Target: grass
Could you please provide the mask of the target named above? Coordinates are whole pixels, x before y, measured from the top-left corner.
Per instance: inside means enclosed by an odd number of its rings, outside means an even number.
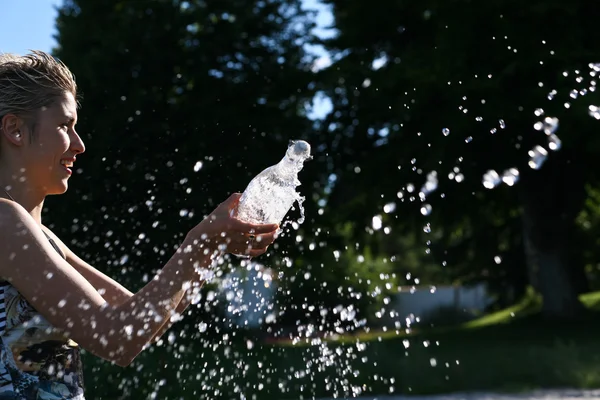
[[[517,305],[455,327],[424,330],[398,335],[393,332],[372,332],[339,338],[335,341],[323,341],[319,344],[287,346],[249,343],[243,338],[234,337],[225,344],[218,344],[218,340],[177,340],[174,346],[185,345],[182,349],[160,347],[142,354],[134,366],[123,369],[85,357],[88,383],[87,399],[145,399],[152,394],[161,399],[197,398],[212,399],[253,399],[264,400],[305,399],[329,397],[352,397],[352,393],[386,394],[390,392],[405,394],[428,394],[479,390],[512,391],[557,387],[600,388],[600,318],[594,314],[585,320],[559,324],[546,321],[539,316],[540,299],[530,296]],[[600,292],[583,295],[581,300],[591,311],[600,311]]]

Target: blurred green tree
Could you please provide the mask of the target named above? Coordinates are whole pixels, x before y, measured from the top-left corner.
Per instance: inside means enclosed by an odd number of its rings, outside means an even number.
[[[494,256],[510,251],[512,262],[527,268],[527,279],[544,296],[543,314],[553,317],[573,317],[583,310],[576,296],[587,288],[574,221],[585,201],[585,183],[597,184],[597,121],[589,116],[589,105],[599,104],[594,82],[599,69],[593,65],[600,46],[593,38],[597,30],[593,1],[535,1],[524,4],[511,0],[495,2],[450,1],[398,2],[377,1],[365,3],[324,0],[333,9],[338,36],[325,41],[335,63],[321,72],[318,89],[331,98],[335,110],[321,123],[321,134],[332,157],[330,172],[336,179],[328,202],[340,220],[351,216],[366,225],[390,200],[400,204],[395,213],[383,217],[392,228],[414,224],[413,231],[429,223],[433,232],[441,235],[431,252],[439,262],[445,261],[457,278],[494,279],[512,274],[522,284],[523,276],[505,263],[495,265]],[[438,172],[439,188],[425,199],[434,209],[425,219],[418,211],[423,202],[418,193],[429,171]],[[517,186],[488,190],[482,185],[483,176],[491,169],[513,181],[517,169]],[[547,117],[560,119],[558,138],[535,129],[533,125]],[[537,146],[544,147],[533,162],[528,153]]]
[[[83,0],[67,0],[59,9],[56,54],[75,72],[82,96],[79,127],[88,149],[77,162],[77,172],[70,191],[61,201],[65,208],[54,215],[54,222],[83,254],[100,268],[116,273],[132,269],[127,275],[134,286],[142,284],[141,276],[150,274],[166,260],[188,230],[232,193],[242,191],[253,176],[282,157],[290,139],[305,137],[310,125],[305,116],[305,103],[312,98],[312,56],[302,48],[311,38],[312,21],[297,0],[265,1],[116,1],[107,3]]]

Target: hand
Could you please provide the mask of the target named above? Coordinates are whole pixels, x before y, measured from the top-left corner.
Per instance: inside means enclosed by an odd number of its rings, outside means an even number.
[[[273,243],[276,238],[279,226],[275,224],[253,224],[240,221],[232,216],[238,204],[242,193],[235,193],[222,203],[206,218],[189,232],[188,237],[196,243],[200,243],[204,249],[208,248],[209,252],[227,252],[238,255],[256,257],[266,252],[269,245]]]

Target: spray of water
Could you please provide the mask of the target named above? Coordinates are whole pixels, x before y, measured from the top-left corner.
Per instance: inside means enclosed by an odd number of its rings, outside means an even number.
[[[154,382],[150,398],[169,398],[169,387],[174,386],[188,398],[243,399],[286,398],[289,393],[305,393],[308,399],[321,390],[336,398],[356,397],[377,387],[394,394],[398,386],[381,340],[385,333],[402,334],[410,331],[412,326],[420,321],[420,315],[397,315],[388,296],[383,301],[385,307],[375,311],[374,318],[392,320],[390,327],[367,340],[353,333],[371,333],[366,320],[358,318],[358,310],[352,304],[341,304],[332,308],[323,307],[308,298],[302,306],[305,311],[320,315],[320,320],[285,328],[278,327],[278,322],[289,310],[275,303],[275,293],[281,289],[279,280],[288,278],[281,273],[295,261],[284,257],[282,264],[272,269],[255,261],[226,258],[219,261],[219,267],[213,274],[204,276],[211,290],[202,292],[198,286],[190,290],[194,311],[181,322],[187,324],[179,333],[171,332],[141,355],[132,368],[132,376],[126,379],[115,374],[115,388],[127,398],[134,396],[140,382]],[[439,187],[439,173],[431,170],[421,188],[410,182],[397,192],[396,199],[385,203],[381,213],[372,217],[371,231],[388,233],[384,217],[397,211],[396,201],[420,201],[420,214],[427,218],[435,211],[427,200]],[[548,146],[538,145],[528,150],[530,168],[540,169],[552,151],[560,151],[562,143],[558,136],[559,120],[538,107],[533,114],[540,119],[533,126],[532,132],[544,133]],[[494,189],[503,183],[511,187],[519,181],[519,169],[512,167],[502,171],[489,170],[482,176],[482,186],[487,189]],[[394,276],[382,274],[380,281],[371,292],[363,293],[340,288],[339,298],[359,299],[364,296],[375,297],[398,289],[392,284]],[[310,251],[325,245],[327,232],[317,231],[312,238],[296,235],[296,243]],[[301,215],[298,220],[289,219],[286,223],[286,235],[297,229],[305,215],[299,194],[293,200],[298,202]],[[433,348],[441,343],[425,341],[417,344],[409,337],[402,341],[406,354],[416,347]],[[334,268],[353,247],[332,250],[334,263],[327,268]],[[580,101],[588,91],[595,91],[595,83],[587,88],[569,92],[570,99]],[[457,166],[447,177],[458,184],[467,178]],[[433,357],[428,360],[432,368],[459,364],[458,360],[446,362]],[[490,130],[490,134],[499,134],[511,121],[498,120],[498,125]],[[588,109],[590,117],[600,121],[600,107],[591,104]],[[90,368],[91,374],[110,367],[100,361]],[[126,253],[114,262],[125,269],[129,260]],[[366,365],[378,372],[372,376],[361,375],[361,369]],[[600,64],[590,64],[592,77],[600,71]],[[422,229],[427,235],[432,231],[431,222],[427,220]],[[156,360],[160,360],[159,373],[148,369],[147,365],[157,365]],[[203,169],[203,161],[198,161],[193,167],[194,173]],[[312,280],[310,269],[297,279]],[[556,99],[557,91],[553,90],[548,93],[548,100]],[[418,277],[407,274],[406,279],[419,283]],[[181,210],[181,217],[193,215],[189,210]],[[365,255],[357,254],[357,262],[365,262]],[[443,128],[442,134],[449,137],[451,129]],[[502,263],[501,256],[495,256],[494,263]],[[151,198],[145,206],[152,208],[154,204]],[[195,320],[191,316],[197,313],[203,316]],[[148,240],[140,232],[139,241]],[[107,248],[113,248],[116,244],[108,243]],[[473,139],[468,137],[464,140],[469,144]],[[397,262],[392,256],[387,262]],[[331,324],[332,315],[336,322]]]

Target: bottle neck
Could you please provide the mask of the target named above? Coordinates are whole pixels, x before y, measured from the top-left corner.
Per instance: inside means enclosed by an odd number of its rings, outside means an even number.
[[[303,167],[303,160],[298,159],[294,159],[286,155],[277,165],[279,170],[283,173],[290,174],[297,174]]]

